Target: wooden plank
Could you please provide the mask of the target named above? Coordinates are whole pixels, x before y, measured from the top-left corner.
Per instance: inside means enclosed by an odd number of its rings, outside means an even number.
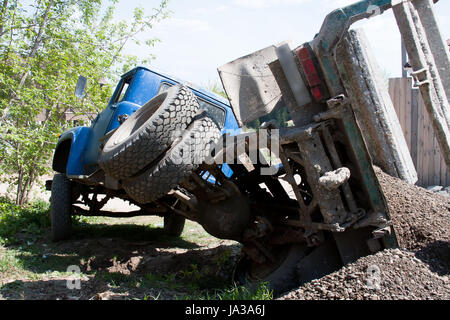
[[[419,92],[417,88],[416,91],[417,92],[416,96],[418,107],[418,165],[417,170],[419,178],[418,185],[423,186],[425,181],[424,172],[423,167],[424,169],[424,111],[423,106],[421,103],[421,97]]]
[[[411,87],[411,78],[406,79],[396,78],[394,79],[389,79],[389,92],[401,125],[415,167],[418,174],[418,185],[424,186],[437,185],[448,186],[450,183],[450,173],[445,165],[434,131],[431,121],[425,108],[424,103],[419,90]]]
[[[425,134],[424,138],[425,148],[425,161],[426,179],[425,186],[429,186],[433,183],[431,181],[432,179],[432,170],[433,166],[432,157],[433,145],[432,134],[432,130],[430,120],[428,114],[425,110],[425,105],[424,107],[425,118]],[[424,104],[422,99],[422,103],[424,106]]]
[[[423,185],[421,186],[428,186],[428,178],[429,156],[429,146],[428,139],[429,129],[428,122],[429,124],[428,115],[425,109],[423,101],[421,96],[420,94],[420,99],[419,99],[423,116],[422,129],[422,135],[421,139],[423,140],[423,165],[422,169],[423,175]]]
[[[402,89],[403,87],[402,82],[403,84],[403,79],[400,78],[395,84],[396,103],[398,107],[398,115],[402,129],[402,130],[404,137],[406,137],[405,132],[405,111],[403,95]]]
[[[411,153],[411,79],[409,78],[404,78],[403,81],[403,89],[402,87],[403,100],[402,98],[404,108],[405,128],[405,137],[408,147],[408,149]]]
[[[434,149],[434,157],[433,162],[434,160],[433,173],[433,184],[436,185],[443,185],[440,180],[441,162],[442,155],[441,154],[439,145],[437,140],[435,136],[433,139]]]
[[[410,151],[416,171],[418,171],[418,95],[419,93],[417,89],[411,89],[411,93],[410,97],[411,101],[411,147]]]

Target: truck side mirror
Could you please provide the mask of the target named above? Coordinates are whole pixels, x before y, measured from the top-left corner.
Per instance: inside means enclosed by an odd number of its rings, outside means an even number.
[[[87,78],[83,77],[84,76],[79,76],[76,87],[75,92],[75,96],[79,98],[84,98],[85,96],[85,91],[87,84]]]

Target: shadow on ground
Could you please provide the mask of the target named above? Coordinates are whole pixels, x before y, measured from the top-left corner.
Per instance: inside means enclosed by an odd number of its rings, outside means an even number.
[[[147,298],[172,299],[194,294],[200,290],[212,290],[230,285],[233,265],[240,249],[238,245],[218,245],[212,248],[202,247],[195,243],[178,238],[167,236],[162,228],[134,225],[117,225],[85,224],[81,223],[74,226],[73,235],[68,241],[52,243],[47,232],[30,245],[24,245],[30,241],[25,239],[9,248],[23,247],[16,256],[21,268],[37,275],[38,280],[14,280],[0,287],[0,295],[6,299],[116,299]],[[81,272],[81,289],[71,290],[67,288],[67,281],[74,278],[66,272],[70,266],[78,267]]]
[[[436,241],[429,244],[415,253],[415,256],[420,260],[429,265],[431,271],[436,273],[442,276],[449,275],[450,265],[450,242],[446,241]]]

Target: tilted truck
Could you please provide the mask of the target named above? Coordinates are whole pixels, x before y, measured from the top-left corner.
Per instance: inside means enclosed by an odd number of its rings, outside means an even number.
[[[435,20],[431,0],[396,1],[366,0],[334,11],[328,15],[320,31],[313,40],[297,47],[286,42],[266,48],[220,67],[219,72],[230,103],[202,90],[140,68],[123,77],[107,109],[102,112],[91,127],[74,129],[62,135],[55,152],[54,168],[57,173],[52,183],[51,215],[53,237],[60,240],[68,235],[71,215],[106,215],[120,217],[136,215],[158,215],[164,217],[164,228],[174,235],[180,235],[186,218],[200,223],[208,233],[219,238],[239,241],[242,245],[241,255],[234,272],[235,281],[251,285],[266,280],[277,293],[331,272],[365,255],[397,246],[387,204],[373,168],[374,163],[390,174],[414,184],[417,176],[391,101],[362,33],[348,28],[357,20],[373,17],[389,9],[393,9],[409,55],[415,81],[423,96],[444,156],[448,163],[448,101],[446,97],[449,57]],[[288,108],[294,126],[278,128],[274,122],[266,122],[257,132],[240,132],[241,127],[284,106]],[[106,213],[100,210],[111,197],[123,198],[140,207],[140,211],[129,213]],[[76,203],[88,205],[90,210],[82,209]],[[107,195],[103,200],[96,200],[99,194]],[[122,99],[120,95],[127,84],[128,88]],[[272,163],[276,157],[281,164]]]

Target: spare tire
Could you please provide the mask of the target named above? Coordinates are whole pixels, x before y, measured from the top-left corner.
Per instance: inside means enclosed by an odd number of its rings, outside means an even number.
[[[172,148],[166,152],[159,162],[149,169],[136,177],[122,181],[123,187],[129,196],[139,203],[143,204],[157,200],[186,179],[188,175],[195,171],[199,166],[211,153],[215,145],[221,136],[221,131],[216,123],[203,112],[192,121],[192,123],[181,136],[179,142],[174,144]]]
[[[109,175],[119,180],[133,176],[142,169],[150,164],[162,154],[170,148],[177,136],[176,132],[184,131],[189,124],[191,123],[199,108],[198,100],[194,94],[188,87],[181,85],[177,85],[158,95],[149,101],[139,109],[122,124],[107,141],[103,148],[98,161],[100,167]]]

